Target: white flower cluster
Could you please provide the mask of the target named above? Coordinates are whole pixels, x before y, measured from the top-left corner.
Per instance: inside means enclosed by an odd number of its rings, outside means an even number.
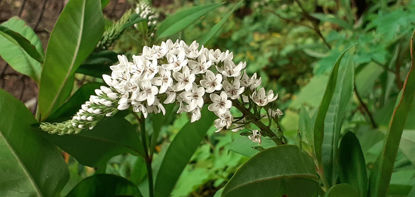
[[[158,17],[158,15],[152,8],[149,4],[145,3],[138,3],[134,12],[140,16],[140,18],[147,19],[147,24],[149,27],[153,27],[156,26]]]
[[[145,118],[150,113],[166,113],[163,104],[176,103],[180,106],[177,113],[188,112],[191,116],[191,122],[201,119],[201,109],[205,104],[209,104],[208,109],[216,114],[215,126],[219,131],[223,129],[231,129],[234,119],[230,112],[233,102],[244,103],[250,103],[263,107],[276,100],[278,96],[271,91],[266,92],[264,88],[260,88],[261,78],[255,74],[249,77],[245,71],[246,63],[242,62],[236,64],[233,60],[233,53],[228,51],[223,52],[218,49],[214,50],[206,48],[195,42],[188,45],[183,41],[174,42],[168,40],[152,47],[144,47],[141,55],[133,56],[130,62],[125,55],[118,56],[119,64],[110,67],[112,71],[111,75],[103,75],[103,79],[108,86],[95,91],[97,95],[91,96],[90,101],[84,104],[79,112],[73,117],[71,125],[79,129],[84,128],[92,129],[97,119],[104,116],[110,116],[118,110],[125,110],[130,108],[135,112],[142,113]],[[280,111],[274,111],[273,116],[280,116]],[[252,137],[258,142],[258,133]],[[99,118],[95,118],[97,114]],[[45,126],[44,130],[48,130]]]

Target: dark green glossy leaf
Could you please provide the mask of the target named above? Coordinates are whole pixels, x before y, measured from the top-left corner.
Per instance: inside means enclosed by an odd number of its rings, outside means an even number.
[[[81,181],[66,197],[81,197],[90,196],[103,197],[126,196],[131,196],[138,197],[142,196],[139,191],[137,187],[133,183],[122,177],[108,174],[98,174],[87,178]]]
[[[98,166],[109,159],[113,156],[118,154],[130,152],[131,153],[144,155],[141,149],[136,130],[136,126],[132,125],[122,117],[115,116],[114,118],[105,119],[98,123],[96,127],[92,130],[84,130],[80,133],[75,135],[65,135],[61,136],[44,133],[43,135],[49,140],[57,145],[75,158],[82,164],[90,166]]]
[[[0,192],[1,196],[57,196],[60,191],[68,179],[68,170],[64,161],[57,149],[40,136],[38,131],[31,126],[37,123],[31,112],[19,101],[5,91],[0,90],[0,113],[5,114],[0,119]]]
[[[340,63],[343,57],[347,51],[349,49],[346,49],[340,56],[337,60],[333,69],[330,76],[324,95],[317,113],[317,116],[314,125],[314,143],[315,153],[318,161],[321,161],[322,157],[322,147],[324,136],[324,128],[326,115],[330,105],[333,96],[335,91]]]
[[[41,76],[39,95],[39,103],[38,110],[40,113],[40,119],[44,120],[63,103],[70,94],[71,90],[72,78],[76,70],[94,49],[104,30],[104,22],[102,13],[100,0],[70,0],[66,5],[59,18],[51,34],[49,42]]]
[[[78,73],[89,75],[94,77],[101,78],[103,74],[111,74],[111,71],[110,66],[117,62],[118,61],[117,57],[117,53],[115,53],[111,51],[98,51],[100,52],[95,52],[91,54],[88,58],[76,71]]]
[[[94,83],[89,83],[82,86],[72,95],[70,99],[49,116],[47,120],[49,122],[54,122],[63,121],[72,118],[73,115],[80,109],[82,104],[89,100],[90,95],[95,94],[94,90],[99,88],[99,87],[104,84],[98,83],[96,83],[92,82]]]
[[[367,196],[368,184],[368,179],[366,169],[366,165],[364,157],[358,138],[352,133],[348,132],[343,136],[341,141],[339,150],[340,182],[343,183],[347,183],[353,186],[358,192],[362,197]]]
[[[199,41],[198,40],[199,44],[204,45],[216,35],[217,35],[222,27],[228,19],[233,13],[234,11],[242,5],[243,1],[239,1],[239,2],[235,4],[231,11],[227,12],[225,15],[220,18],[222,18],[221,21],[213,26],[208,33],[206,33]]]
[[[215,4],[202,5],[179,11],[174,14],[169,16],[162,22],[158,28],[157,33],[158,37],[161,38],[167,37],[175,34],[181,31],[193,23],[201,17],[212,11],[222,5],[223,4],[217,3],[213,3]]]
[[[0,25],[1,29],[6,30],[6,32],[0,30],[0,55],[12,68],[21,73],[30,77],[38,83],[40,81],[41,69],[42,71],[41,64],[43,60],[43,49],[40,40],[34,32],[30,27],[26,25],[24,21],[17,17],[13,17]]]
[[[317,196],[319,189],[319,183],[313,160],[306,154],[300,151],[296,146],[290,145],[283,145],[276,147],[270,148],[263,151],[253,157],[249,160],[236,172],[228,183],[223,191],[222,196],[227,197],[238,196],[236,197],[263,196]]]
[[[379,158],[376,162],[375,167],[371,172],[370,179],[370,187],[369,192],[372,197],[386,196],[394,165],[394,162],[398,151],[402,133],[406,122],[409,110],[414,98],[415,92],[415,72],[412,71],[415,69],[415,63],[412,57],[412,64],[410,69],[408,73],[402,89],[396,103],[391,119],[382,151]],[[412,50],[413,38],[411,38],[411,56],[412,54]]]
[[[169,196],[179,177],[186,165],[204,137],[211,126],[214,119],[215,119],[215,115],[211,112],[205,107],[202,111],[202,117],[199,121],[192,123],[188,122],[179,132],[174,139],[168,148],[158,172],[157,177],[155,183],[155,196],[158,197]]]
[[[157,144],[158,137],[161,131],[164,126],[168,126],[173,121],[177,111],[176,106],[177,105],[171,104],[170,104],[165,107],[166,109],[166,114],[164,115],[161,113],[156,114],[152,114],[150,119],[152,120],[153,132],[151,136],[150,149],[152,152]]]
[[[335,185],[337,178],[337,169],[338,147],[341,127],[347,111],[346,110],[351,99],[353,94],[354,72],[354,65],[352,61],[352,55],[348,55],[340,66],[335,89],[332,97],[325,117],[324,124],[324,135],[322,147],[322,160],[324,172],[327,180],[330,185]]]
[[[359,195],[359,194],[355,189],[354,187],[348,184],[338,184],[336,185],[335,185],[328,190],[325,196],[328,197],[358,197]]]

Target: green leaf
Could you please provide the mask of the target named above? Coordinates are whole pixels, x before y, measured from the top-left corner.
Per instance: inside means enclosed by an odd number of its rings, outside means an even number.
[[[21,73],[30,77],[38,83],[40,81],[40,77],[42,68],[39,62],[43,62],[43,49],[40,40],[34,32],[30,27],[26,25],[24,21],[17,17],[12,17],[7,21],[1,24],[0,37],[0,55],[12,68]]]
[[[104,30],[104,22],[101,7],[101,2],[98,0],[70,0],[66,5],[59,18],[51,34],[41,76],[39,95],[39,109],[40,115],[39,119],[44,120],[65,101],[71,92],[72,78],[76,70],[94,49]]]
[[[196,122],[192,123],[188,122],[179,132],[175,137],[168,148],[166,152],[158,172],[157,177],[155,183],[155,197],[169,196],[179,177],[186,165],[204,137],[211,126],[215,117],[205,106],[202,111],[202,116],[203,118]]]
[[[343,136],[341,141],[339,150],[340,182],[343,183],[348,183],[354,187],[362,197],[367,196],[368,184],[368,179],[366,169],[366,165],[364,157],[359,141],[353,133],[349,132]]]
[[[415,131],[413,130],[404,130],[402,134],[402,137],[400,143],[399,148],[406,157],[410,160],[413,165],[415,165],[415,157],[414,159],[415,151]]]
[[[217,35],[220,30],[227,20],[233,13],[236,9],[240,7],[244,1],[239,1],[239,2],[235,4],[231,11],[226,13],[225,15],[220,18],[222,18],[220,22],[214,25],[209,32],[202,37],[198,42],[200,43],[198,44],[204,45],[216,35]]]
[[[2,196],[57,196],[67,181],[68,179],[68,170],[64,161],[58,150],[39,135],[39,133],[31,126],[37,123],[32,114],[23,104],[8,93],[0,89],[0,113],[3,114],[0,120],[0,192]]]
[[[300,108],[299,119],[299,130],[301,134],[302,139],[307,145],[312,146],[313,146],[313,125],[313,121],[311,117],[310,118],[309,113],[303,106]]]
[[[222,5],[221,3],[213,3],[215,4],[202,5],[179,11],[174,14],[169,16],[162,22],[158,28],[157,32],[158,38],[162,38],[170,36],[175,34],[181,31],[196,21],[201,17],[212,11]]]
[[[78,134],[74,135],[64,135],[62,136],[49,134],[44,132],[43,135],[47,139],[57,145],[63,150],[71,155],[84,165],[96,167],[105,162],[113,156],[123,153],[131,153],[144,155],[144,152],[140,149],[141,147],[136,130],[136,126],[130,124],[128,121],[121,117],[116,116],[112,118],[105,119],[98,123],[94,129],[90,130],[85,130]]]
[[[163,127],[164,126],[171,125],[169,124],[173,121],[177,111],[176,105],[172,104],[170,104],[165,107],[166,109],[166,114],[164,115],[161,113],[156,114],[152,114],[150,119],[152,120],[153,132],[151,136],[150,149],[151,152],[153,152],[155,147],[157,144],[158,137]]]
[[[284,145],[276,147],[270,148],[263,151],[253,157],[249,160],[236,172],[228,183],[223,191],[222,196],[226,197],[239,196],[237,197],[254,196],[317,196],[319,189],[319,183],[314,164],[312,159],[306,154],[300,151],[296,146],[290,145]]]
[[[9,41],[13,42],[23,49],[29,56],[36,60],[40,63],[42,63],[43,59],[43,58],[38,52],[34,45],[31,44],[29,40],[28,40],[24,37],[18,33],[2,25],[0,25],[0,34],[5,37],[3,38],[9,39]]]
[[[411,39],[411,67],[408,73],[399,97],[398,97],[389,126],[384,143],[384,145],[380,156],[376,162],[375,167],[371,173],[370,178],[370,187],[369,191],[371,196],[386,196],[392,172],[394,166],[394,162],[397,154],[401,137],[405,124],[409,110],[414,98],[415,92],[415,72],[412,71],[415,69],[415,63],[412,56],[412,50],[413,36]]]
[[[327,112],[329,109],[330,104],[335,91],[340,63],[343,57],[347,51],[349,49],[346,49],[338,58],[332,71],[325,91],[324,95],[317,113],[317,116],[314,125],[314,145],[316,157],[318,161],[321,161],[322,157],[322,147],[324,136],[324,128],[325,120]]]
[[[314,13],[310,14],[310,15],[320,20],[320,21],[329,22],[337,25],[345,29],[353,30],[353,26],[345,21],[336,17],[336,16],[326,14]]]
[[[104,197],[125,196],[132,196],[137,197],[142,196],[140,192],[136,186],[131,182],[124,178],[119,176],[107,174],[98,174],[87,178],[81,181],[66,197],[74,197],[95,196]]]
[[[104,84],[99,83],[91,82],[93,83],[89,83],[82,86],[71,96],[69,100],[60,107],[53,113],[48,117],[47,122],[57,122],[67,120],[71,118],[80,109],[82,104],[89,100],[90,95],[95,94],[95,89],[97,89]]]
[[[335,185],[337,178],[337,171],[338,163],[337,165],[339,139],[342,123],[345,117],[347,107],[351,99],[353,94],[354,72],[354,65],[352,61],[352,55],[349,55],[341,65],[339,69],[337,80],[334,85],[335,87],[325,118],[324,123],[324,134],[322,148],[322,162],[325,176],[330,186],[331,185]]]
[[[117,62],[118,61],[117,57],[117,53],[110,51],[98,51],[100,52],[95,52],[90,55],[85,61],[76,71],[76,73],[81,73],[87,75],[93,76],[94,77],[101,78],[103,74],[111,74],[111,71],[110,66]]]
[[[349,184],[338,184],[336,185],[335,185],[328,190],[325,196],[328,197],[358,197],[359,195],[359,194],[355,189],[354,187]]]

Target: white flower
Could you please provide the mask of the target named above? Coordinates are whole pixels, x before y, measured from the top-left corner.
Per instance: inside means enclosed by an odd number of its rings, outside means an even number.
[[[187,66],[183,67],[181,74],[180,72],[174,72],[173,75],[174,78],[177,82],[175,88],[176,91],[180,91],[184,89],[184,90],[188,91],[192,88],[192,84],[195,80],[195,75],[190,73],[190,71],[188,67]]]
[[[254,91],[251,96],[252,100],[259,106],[264,106],[268,104],[268,99],[265,93],[265,89],[263,88],[260,89],[255,91]]]
[[[141,76],[141,75],[144,71],[145,64],[144,61],[145,63],[145,58],[142,56],[138,56],[134,55],[132,56],[133,60],[134,63],[132,67],[134,67],[131,70],[133,74],[138,75],[136,76]]]
[[[120,110],[124,110],[129,108],[129,105],[128,98],[124,96],[125,97],[123,97],[119,100],[117,109]]]
[[[188,61],[186,58],[184,50],[176,49],[178,50],[172,51],[169,54],[168,52],[166,57],[168,61],[168,64],[163,65],[163,67],[169,70],[172,70],[176,72],[187,66],[188,62]]]
[[[276,100],[278,98],[278,94],[277,93],[274,97],[274,94],[272,90],[269,90],[268,93],[267,98],[268,102],[272,102]]]
[[[240,62],[237,66],[233,61],[227,60],[224,63],[224,64],[223,68],[218,66],[217,65],[217,70],[223,74],[221,75],[223,75],[227,77],[237,77],[241,74],[241,70],[245,68],[246,67],[246,63],[244,62]]]
[[[201,113],[200,108],[197,107],[191,111],[191,116],[192,114],[191,118],[191,122],[194,122],[200,119],[201,117]]]
[[[271,89],[268,93],[268,95],[266,95],[265,90],[264,88],[260,88],[260,89],[253,92],[251,97],[254,102],[258,105],[260,106],[264,106],[271,102],[275,101],[278,98],[278,94],[274,96],[274,94]]]
[[[159,76],[154,78],[153,78],[152,82],[157,86],[160,86],[159,92],[160,94],[166,92],[167,88],[171,86],[173,84],[173,80],[171,77],[171,71],[161,68],[159,72]]]
[[[147,100],[147,104],[151,106],[154,102],[156,98],[158,91],[157,87],[152,85],[151,82],[147,81],[144,81],[141,85],[141,91],[139,91],[133,99],[138,101],[142,101]]]
[[[162,113],[164,116],[166,112],[164,106],[160,103],[158,99],[156,98],[153,104],[154,105],[148,106],[147,105],[147,109],[148,113],[158,113],[162,112]]]
[[[192,69],[192,73],[195,74],[205,73],[209,69],[212,64],[212,62],[207,60],[206,56],[203,54],[198,57],[198,61],[190,60],[189,60],[188,64],[191,69]]]
[[[240,82],[243,87],[249,87],[251,84],[251,80],[247,74],[245,70],[243,74],[244,75],[240,75]],[[255,76],[256,79],[256,73],[254,74]]]
[[[268,112],[271,116],[271,117],[275,117],[273,118],[278,117],[279,117],[283,115],[283,112],[279,109],[274,110],[270,108],[269,107]]]
[[[253,90],[257,88],[261,83],[262,81],[260,76],[257,80],[257,75],[255,72],[251,78],[250,83],[250,89]]]
[[[144,64],[145,66],[144,74],[142,75],[144,75],[143,79],[152,79],[158,72],[157,60],[155,59],[151,60],[153,61],[149,60],[145,60]]]
[[[232,124],[233,118],[230,112],[228,110],[227,112],[220,115],[219,114],[219,118],[214,121],[215,127],[218,129],[214,132],[219,132],[224,128],[228,129]]]
[[[188,109],[186,110],[190,111],[194,110],[196,108],[202,108],[204,103],[203,98],[204,93],[205,95],[205,89],[202,87],[198,87],[196,86],[198,85],[194,84],[191,91],[187,92],[183,92],[182,94],[185,102],[189,104]]]
[[[132,100],[133,112],[139,113],[141,112],[145,118],[146,118],[148,114],[147,109],[141,102],[133,101]]]
[[[229,100],[227,100],[227,96],[225,92],[222,91],[220,95],[214,94],[216,93],[210,94],[210,98],[212,102],[213,103],[208,106],[208,109],[218,115],[221,115],[228,111],[232,106],[232,102]]]
[[[221,90],[222,88],[222,83],[221,85],[222,80],[222,76],[221,74],[217,74],[215,75],[212,71],[208,70],[206,73],[205,78],[200,81],[200,83],[202,86],[202,87],[206,88],[206,92],[208,93],[212,93],[212,92]]]
[[[198,50],[199,44],[195,41],[194,40],[190,46],[187,46],[185,42],[183,41],[180,42],[180,43],[185,50],[186,54],[187,57],[190,58],[194,59],[198,57],[200,54],[200,52]]]
[[[260,144],[261,142],[261,133],[257,130],[253,130],[251,135],[247,137],[250,139],[250,140],[256,143]]]
[[[163,103],[165,104],[169,104],[174,102],[176,97],[176,92],[173,90],[169,88],[166,93],[167,95],[167,97]]]
[[[229,97],[232,99],[238,99],[240,95],[241,94],[243,93],[245,88],[240,86],[240,80],[236,78],[237,79],[234,79],[233,83],[231,83],[226,80],[224,81],[223,86],[224,89],[228,96]]]
[[[217,63],[221,61],[222,61],[222,56],[223,56],[221,51],[218,49],[214,50],[212,49],[210,50],[209,51],[209,55],[208,53],[209,59],[209,60],[215,63]]]

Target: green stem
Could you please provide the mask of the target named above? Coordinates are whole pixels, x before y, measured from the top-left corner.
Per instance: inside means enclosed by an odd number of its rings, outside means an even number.
[[[280,145],[281,145],[285,144],[283,140],[278,137],[275,133],[271,131],[271,129],[264,124],[251,112],[239,103],[238,101],[234,100],[233,102],[233,106],[234,106],[242,113],[247,117],[252,120],[254,124],[260,128],[261,130],[262,131],[273,140],[275,144]]]
[[[152,164],[152,158],[149,154],[148,148],[147,145],[147,138],[145,126],[145,118],[141,118],[135,113],[133,113],[140,125],[140,131],[141,139],[145,154],[145,157],[144,157],[146,165],[147,173],[149,188],[149,196],[152,197],[154,196],[153,180],[152,169],[151,162]]]

